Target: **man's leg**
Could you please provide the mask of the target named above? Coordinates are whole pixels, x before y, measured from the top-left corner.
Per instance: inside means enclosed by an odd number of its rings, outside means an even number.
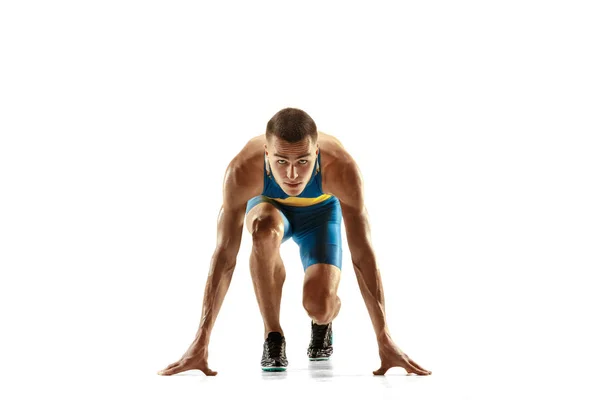
[[[321,263],[322,264],[313,264],[306,269],[303,292],[303,305],[312,320],[311,325],[311,339],[307,350],[307,354],[310,360],[327,360],[333,354],[333,334],[332,321],[338,314],[341,306],[341,302],[337,294],[341,274],[339,268],[333,265]]]
[[[286,274],[279,250],[284,234],[284,218],[275,206],[267,202],[263,202],[253,207],[246,216],[246,225],[252,236],[253,244],[250,260],[250,268],[253,284],[259,307],[264,323],[264,337],[267,338],[269,332],[280,332],[283,336],[283,331],[280,325],[280,308],[282,293],[282,287],[285,280]]]
[[[303,291],[303,305],[308,314],[314,322],[320,325],[325,325],[331,322],[339,313],[341,306],[341,300],[337,295],[337,291],[340,283],[341,271],[338,267],[330,264],[313,264],[306,269],[305,273]]]
[[[312,320],[311,327],[311,338],[307,352],[310,360],[324,360],[329,358],[333,352],[332,341],[333,334],[331,321],[338,315],[341,307],[341,301],[337,295],[341,274],[342,255],[341,238],[341,208],[338,200],[334,197],[329,200],[317,205],[309,207],[304,210],[296,210],[293,217],[294,227],[294,239],[300,248],[300,255],[305,274],[303,292],[303,306]]]
[[[341,275],[342,253],[341,226],[341,208],[339,202],[335,197],[323,203],[309,207],[305,210],[297,209],[294,218],[298,214],[299,223],[294,226],[294,239],[299,246],[301,260],[305,271],[303,294],[303,306],[313,321],[320,325],[329,324],[338,314],[342,303],[337,295]]]

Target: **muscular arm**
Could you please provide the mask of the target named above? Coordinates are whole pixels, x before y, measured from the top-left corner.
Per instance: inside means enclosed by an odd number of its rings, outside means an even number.
[[[344,160],[331,165],[332,172],[327,181],[332,193],[340,200],[347,238],[353,265],[360,289],[371,319],[377,339],[381,361],[381,367],[372,373],[383,376],[391,367],[402,367],[409,373],[413,373],[421,375],[428,375],[432,373],[421,367],[409,357],[396,345],[392,339],[386,323],[385,306],[383,286],[370,236],[370,228],[367,211],[364,203],[363,182],[360,172],[354,160],[349,156]]]
[[[228,168],[225,175],[223,186],[223,204],[218,215],[217,232],[217,243],[211,259],[204,295],[201,319],[195,342],[201,346],[208,346],[210,335],[216,319],[230,284],[235,267],[243,230],[246,203],[254,194],[256,188],[247,185],[242,173],[235,165],[235,160]]]
[[[223,203],[218,216],[217,233],[217,243],[211,259],[209,272],[205,287],[201,320],[194,340],[180,360],[170,365],[158,373],[162,375],[171,375],[191,369],[200,369],[207,375],[216,375],[216,371],[212,371],[208,366],[208,348],[211,332],[222,304],[231,282],[241,241],[245,212],[246,202],[261,189],[248,175],[248,173],[237,166],[234,159],[227,168],[223,185]]]
[[[378,343],[390,337],[386,322],[385,313],[385,303],[383,286],[375,255],[371,241],[368,214],[364,201],[362,177],[356,163],[350,159],[336,166],[335,175],[329,184],[332,188],[335,196],[340,200],[348,244],[350,250],[352,262],[360,290],[371,319]]]
[[[210,267],[205,287],[201,319],[196,338],[198,345],[208,346],[210,335],[225,296],[229,288],[236,263],[237,255],[239,250],[242,233],[245,210],[245,205],[231,205],[223,204],[219,212],[217,230],[217,244],[210,262]]]

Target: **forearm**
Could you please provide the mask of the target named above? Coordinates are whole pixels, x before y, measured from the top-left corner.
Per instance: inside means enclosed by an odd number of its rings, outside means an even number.
[[[230,285],[235,266],[235,257],[228,256],[225,252],[217,250],[212,256],[210,269],[205,288],[201,319],[195,341],[195,344],[201,346],[208,346],[211,333],[216,319],[226,294]]]
[[[359,260],[353,262],[355,272],[360,290],[371,319],[378,343],[390,338],[389,332],[386,321],[385,310],[385,303],[383,286],[381,276],[376,264],[375,254],[371,250]]]

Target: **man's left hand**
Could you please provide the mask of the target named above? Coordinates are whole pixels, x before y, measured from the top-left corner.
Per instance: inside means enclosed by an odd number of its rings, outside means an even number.
[[[430,375],[431,372],[421,367],[397,347],[392,341],[385,343],[381,343],[379,346],[379,352],[381,360],[381,367],[372,373],[375,375],[384,375],[391,367],[403,367],[409,374],[412,373],[419,375]]]

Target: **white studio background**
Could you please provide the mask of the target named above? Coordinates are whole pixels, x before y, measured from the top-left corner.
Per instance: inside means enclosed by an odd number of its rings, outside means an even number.
[[[600,227],[599,152],[600,70],[598,12],[592,1],[416,2],[167,2],[149,1],[57,2],[7,1],[0,4],[0,266],[2,389],[15,399],[54,393],[68,398],[101,396],[119,385],[124,389],[111,397],[169,397],[152,383],[183,384],[154,374],[183,354],[197,330],[209,262],[214,248],[223,174],[229,161],[251,137],[263,133],[268,119],[283,107],[299,107],[311,115],[321,130],[337,135],[358,162],[364,177],[374,245],[383,279],[389,327],[399,347],[434,374],[422,382],[445,382],[444,397],[479,398],[479,390],[525,398],[538,394],[594,398],[599,394],[591,379],[598,374],[598,280]],[[245,232],[233,280],[212,334],[209,363],[223,378],[257,369],[262,348],[262,324],[248,272],[250,236]],[[345,244],[341,287],[342,311],[334,324],[337,359],[346,360],[353,374],[368,376],[379,365],[376,343]],[[301,306],[302,269],[296,245],[291,241],[281,246],[287,271],[282,310],[290,363],[302,363],[309,338],[309,320]],[[139,376],[150,377],[146,386],[127,385]],[[404,370],[392,369],[390,377],[403,376]]]

